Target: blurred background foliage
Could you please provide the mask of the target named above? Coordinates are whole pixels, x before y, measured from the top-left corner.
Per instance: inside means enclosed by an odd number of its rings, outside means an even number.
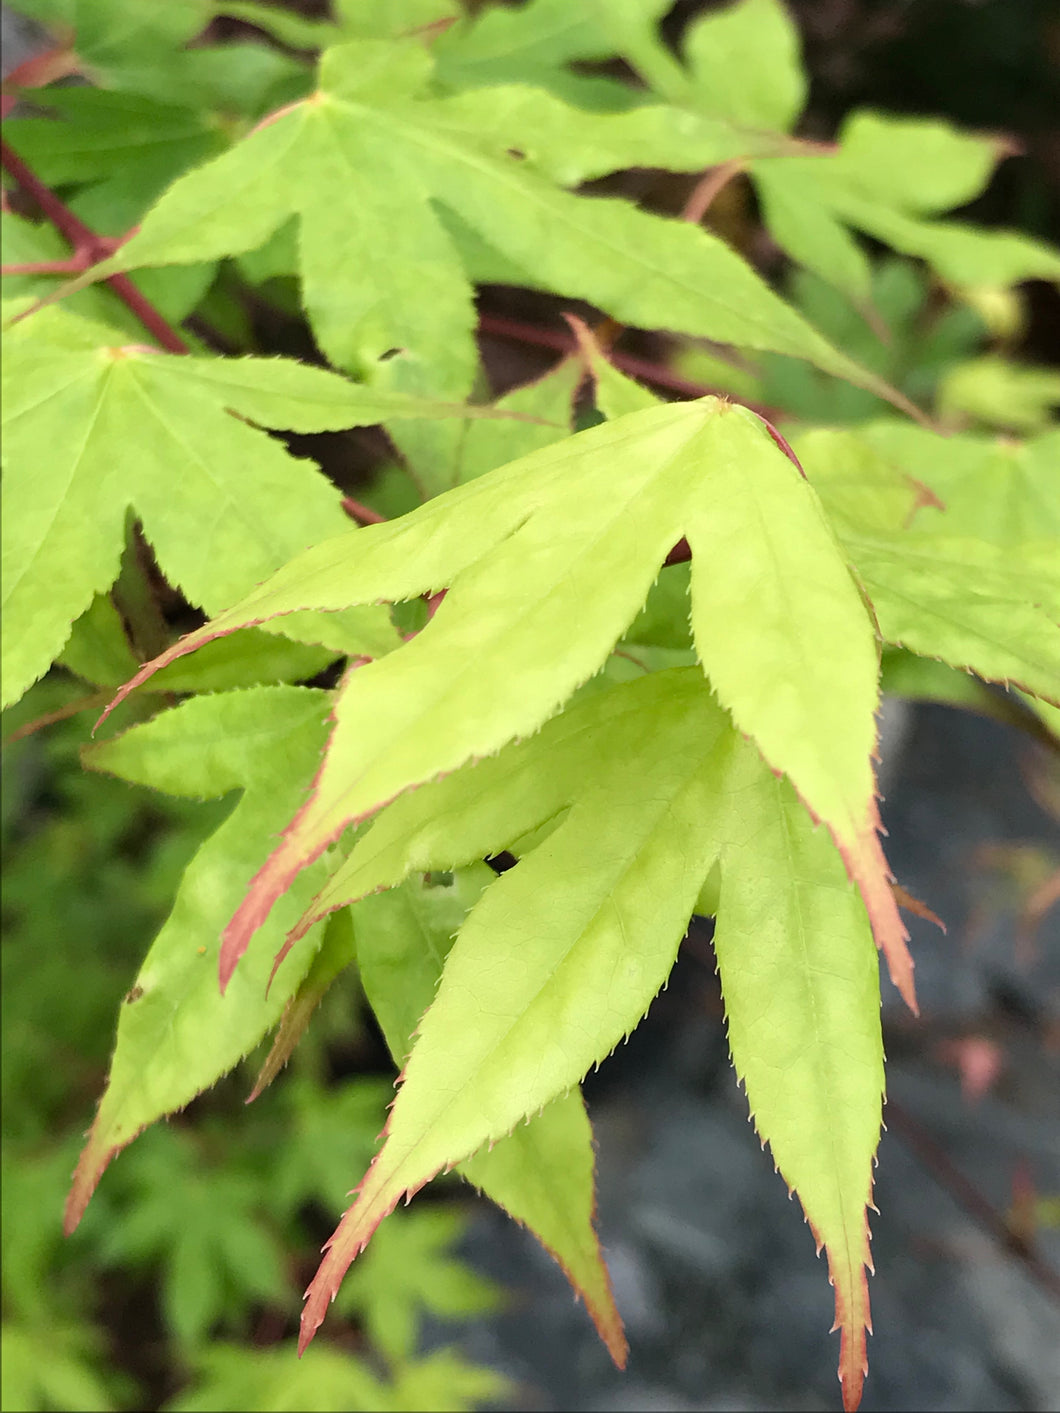
[[[113,1166],[72,1240],[60,1235],[62,1205],[81,1140],[104,1082],[118,1007],[168,909],[183,868],[235,802],[176,800],[82,769],[79,753],[101,700],[94,687],[58,666],[3,718],[3,1388],[3,1410],[462,1409],[510,1397],[498,1375],[465,1359],[454,1344],[460,1321],[495,1307],[503,1295],[455,1256],[469,1190],[446,1181],[386,1223],[343,1285],[328,1337],[297,1362],[292,1341],[300,1297],[350,1184],[375,1151],[394,1071],[350,976],[336,981],[282,1080],[245,1108],[263,1054],[255,1055],[185,1113],[143,1135]],[[1060,138],[1055,130],[1060,14],[1047,0],[794,0],[813,84],[804,135],[827,137],[855,105],[929,114],[1015,135],[1023,152],[1002,165],[970,216],[1045,237],[1055,232],[1060,204]],[[956,428],[1030,433],[1047,426],[1060,397],[1055,329],[1060,326],[1060,296],[1043,282],[1015,291],[946,291],[918,263],[877,253],[874,325],[813,274],[788,271],[763,236],[748,183],[736,181],[711,211],[711,222],[782,286],[826,336]],[[857,422],[880,410],[873,396],[789,359],[768,355],[737,367],[705,348],[666,354],[682,376],[773,406],[802,421]],[[233,348],[312,353],[288,281],[226,265],[196,309]],[[358,494],[390,515],[414,502],[386,446],[364,433],[297,448],[328,462],[354,449]],[[498,388],[540,372],[540,350],[523,350],[522,361],[484,340],[486,370]],[[244,88],[289,81],[286,56],[248,63]],[[261,32],[218,8],[210,38],[262,40]],[[632,174],[626,193],[667,210],[667,188]],[[483,307],[525,313],[528,296],[487,290]],[[681,0],[665,22],[672,35],[707,5]],[[169,171],[137,176],[136,200],[149,201]],[[631,335],[623,348],[658,353],[646,336]],[[325,5],[286,6],[316,19]],[[49,258],[44,246],[9,258]],[[180,166],[206,153],[184,151]]]

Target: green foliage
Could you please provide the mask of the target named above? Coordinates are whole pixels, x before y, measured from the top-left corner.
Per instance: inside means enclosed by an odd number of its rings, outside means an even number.
[[[136,1406],[136,1393],[108,1372],[85,1272],[94,1266],[158,1285],[155,1313],[180,1374],[166,1408],[466,1408],[503,1395],[501,1380],[449,1349],[424,1352],[423,1313],[460,1320],[489,1307],[496,1294],[451,1257],[460,1219],[437,1205],[390,1217],[397,1203],[451,1168],[530,1228],[564,1267],[617,1363],[627,1348],[595,1230],[593,1139],[578,1083],[638,1023],[667,977],[693,910],[713,912],[732,1055],[759,1132],[827,1254],[836,1298],[844,1404],[856,1408],[866,1367],[868,1223],[884,1084],[875,942],[914,1009],[913,968],[881,844],[873,766],[880,687],[981,708],[1011,682],[1048,730],[1060,704],[1056,376],[1008,357],[1022,280],[1060,275],[1060,255],[1035,240],[946,217],[981,193],[1006,146],[939,121],[852,112],[831,145],[793,135],[808,94],[795,27],[777,0],[745,0],[689,22],[674,51],[661,38],[658,0],[541,0],[466,14],[451,0],[346,0],[320,22],[262,3],[25,0],[90,83],[46,86],[6,130],[24,203],[4,212],[5,284],[4,698],[10,746],[4,804],[12,925],[5,947],[5,1138],[14,1146],[18,1221],[4,1224],[5,1396],[10,1408]],[[594,306],[606,320],[534,379],[491,401],[475,303],[496,283]],[[755,190],[767,233],[791,263],[780,294],[715,231],[588,188],[633,167],[692,174],[691,214],[729,178]],[[667,403],[619,370],[599,341],[623,323],[665,335],[669,369],[731,394]],[[158,1117],[183,1115],[138,1142],[88,1209],[71,1274],[57,1275],[57,1207],[70,1141],[103,1077],[114,1009],[118,1037],[66,1210],[72,1232],[110,1161]],[[332,1213],[362,1177],[310,1287],[299,1346],[304,1351],[334,1296],[345,1339],[296,1362],[288,1326],[319,1209]],[[337,1043],[354,1044],[364,999],[402,1076],[387,1117],[388,1079],[331,1072]],[[397,456],[321,470],[322,435],[382,426]],[[215,15],[251,22],[260,40],[192,43]],[[86,712],[109,701],[106,735],[89,743]],[[262,1312],[275,1330],[267,1349],[245,1344]],[[742,402],[777,406],[785,436]],[[637,82],[588,71],[624,59]],[[500,879],[484,862],[504,852],[517,861]],[[246,1091],[240,1157],[228,1145]]]

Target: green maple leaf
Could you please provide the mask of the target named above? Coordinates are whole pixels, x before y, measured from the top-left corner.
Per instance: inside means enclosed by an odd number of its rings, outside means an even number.
[[[306,1030],[312,1016],[336,977],[355,961],[355,946],[350,922],[347,914],[339,913],[330,919],[320,947],[297,990],[288,1000],[268,1054],[257,1077],[247,1103],[256,1099],[275,1078],[289,1059]],[[304,1145],[296,1145],[292,1151],[305,1152]]]
[[[571,5],[568,0],[532,0],[517,8],[491,6],[463,19],[439,37],[436,50],[441,80],[457,89],[511,83],[533,83],[584,109],[622,109],[638,101],[628,84],[605,75],[575,71],[570,66],[573,61],[602,61],[613,57],[614,47],[589,5]]]
[[[435,1208],[413,1211],[387,1223],[365,1261],[361,1263],[344,1284],[342,1295],[343,1309],[360,1314],[372,1343],[396,1367],[414,1355],[421,1312],[428,1311],[443,1319],[456,1320],[497,1308],[501,1291],[452,1256],[451,1249],[466,1224],[457,1212]]]
[[[462,1413],[511,1392],[509,1383],[492,1370],[474,1365],[452,1350],[440,1349],[422,1359],[405,1361],[392,1383],[382,1382],[363,1360],[334,1348],[322,1347],[303,1361],[295,1359],[293,1340],[264,1349],[215,1343],[197,1357],[195,1384],[164,1405],[166,1413],[213,1413],[220,1408],[241,1408],[253,1413],[400,1413],[413,1408],[430,1413]]]
[[[748,167],[762,201],[764,218],[771,235],[790,256],[844,291],[861,308],[870,305],[871,263],[850,231],[858,230],[904,253],[926,259],[944,279],[958,285],[1005,285],[1029,278],[1060,277],[1060,254],[1048,246],[1011,231],[983,231],[967,224],[936,219],[941,212],[968,203],[983,189],[997,160],[1009,151],[1001,141],[960,132],[941,121],[895,118],[859,111],[843,122],[836,151],[768,156],[747,149]],[[597,1],[596,7],[620,50],[656,91],[673,103],[722,120],[773,131],[787,131],[799,115],[807,94],[797,28],[780,0],[745,0],[695,20],[685,32],[683,68],[661,45],[651,14],[639,6]]]
[[[1060,492],[1054,471],[1060,435],[1052,431],[1021,445],[1002,438],[939,435],[890,422],[878,422],[848,433],[820,429],[797,438],[816,486],[870,596],[884,641],[970,671],[987,681],[1012,682],[1049,701],[1060,701],[1060,572],[1056,550],[1060,537]]]
[[[156,102],[257,117],[270,105],[298,96],[305,71],[302,65],[277,50],[255,43],[233,43],[211,47],[192,44],[212,18],[209,0],[172,0],[161,6],[142,6],[138,0],[20,0],[17,9],[58,30],[57,43],[76,49],[77,69],[98,89],[145,96]]]
[[[358,530],[309,551],[227,613],[170,649],[125,686],[116,701],[156,670],[213,638],[303,608],[332,611],[355,603],[449,590],[428,627],[399,650],[350,674],[335,706],[336,729],[312,792],[226,930],[221,975],[225,984],[251,936],[291,879],[339,833],[403,791],[533,730],[597,670],[640,609],[668,552],[684,535],[692,549],[691,608],[696,651],[721,701],[831,830],[861,888],[897,982],[914,1005],[910,963],[879,843],[871,761],[879,665],[873,622],[814,493],[756,416],[741,408],[711,398],[640,411],[572,437],[441,496],[399,521]]]
[[[212,1413],[219,1408],[238,1408],[260,1413],[372,1413],[397,1408],[386,1385],[379,1380],[362,1360],[333,1348],[322,1347],[313,1359],[300,1363],[294,1356],[293,1340],[265,1348],[251,1348],[214,1341],[198,1355],[195,1364],[195,1379],[191,1386],[164,1405],[168,1413]]]
[[[508,423],[483,421],[467,424],[457,448],[450,485],[470,481],[515,459],[557,442],[570,435],[574,400],[584,372],[577,358],[566,358],[536,381],[519,387],[497,401],[495,408],[523,415],[532,420]]]
[[[123,1405],[112,1385],[117,1381],[107,1368],[100,1332],[88,1324],[51,1322],[26,1325],[19,1321],[5,1319],[1,1333],[4,1355],[0,1380],[0,1398],[5,1409],[82,1409],[86,1413],[108,1413]]]
[[[109,1228],[99,1255],[104,1266],[157,1265],[162,1273],[162,1307],[168,1327],[185,1351],[199,1345],[236,1302],[263,1301],[273,1305],[282,1303],[287,1290],[281,1246],[260,1218],[260,1182],[243,1173],[204,1170],[201,1155],[179,1130],[161,1127],[138,1147],[123,1174],[128,1179],[136,1173],[137,1200],[122,1222]]]
[[[975,422],[1032,434],[1049,426],[1052,420],[1052,409],[1060,404],[1060,375],[1055,369],[1019,363],[996,355],[984,355],[958,364],[941,380],[938,396],[939,415],[948,423],[967,423],[969,417]]]
[[[298,258],[303,300],[319,344],[336,366],[381,377],[406,390],[464,395],[476,369],[471,287],[451,231],[455,221],[525,274],[525,284],[590,300],[627,324],[661,327],[789,353],[888,394],[888,390],[827,344],[720,241],[703,231],[642,212],[622,201],[576,197],[555,187],[530,160],[535,149],[543,171],[562,159],[568,181],[647,159],[694,168],[733,150],[725,124],[650,107],[617,116],[582,114],[541,90],[491,88],[439,99],[429,95],[430,55],[416,42],[361,41],[325,52],[316,94],[278,113],[225,154],[179,179],[145,218],[137,235],[85,280],[146,266],[189,263],[255,250],[294,215],[299,218]]]
[[[544,1111],[491,1147],[457,1166],[459,1172],[519,1222],[530,1229],[560,1264],[585,1304],[618,1366],[624,1367],[628,1348],[594,1228],[595,1192],[592,1134],[580,1094],[575,1091],[548,1104]],[[483,864],[460,870],[448,885],[413,880],[380,896],[363,898],[352,911],[361,981],[398,1066],[405,1064],[419,1022],[435,996],[449,950],[468,912],[495,875]]]
[[[193,603],[215,613],[304,547],[341,531],[349,525],[337,492],[314,466],[294,458],[255,425],[317,431],[376,422],[387,416],[451,417],[460,410],[359,387],[333,374],[280,359],[163,357],[109,329],[52,308],[11,329],[4,367],[4,702],[16,700],[62,650],[72,624],[116,578],[129,508],[139,516],[165,574]],[[365,608],[331,622],[295,625],[291,634],[342,652],[376,655],[398,642],[384,609]]]
[[[326,734],[327,696],[321,692],[288,686],[196,698],[86,752],[87,765],[175,794],[202,797],[245,791],[237,806],[187,867],[168,920],[157,936],[120,1013],[116,1046],[104,1094],[77,1169],[67,1208],[67,1229],[73,1229],[110,1159],[156,1118],[181,1107],[232,1067],[271,1029],[313,958],[313,945],[280,969],[267,996],[268,967],[251,966],[227,1004],[218,996],[215,974],[219,928],[244,889],[256,858],[293,808],[306,773],[315,769]],[[314,890],[309,880],[299,886],[304,905]],[[291,899],[289,922],[299,916],[299,904]],[[276,937],[283,936],[283,923],[277,918]]]
[[[880,421],[858,428],[857,438],[891,464],[899,467],[929,486],[943,504],[932,514],[925,513],[912,528],[935,534],[945,525],[945,533],[971,536],[1010,551],[1017,559],[1022,547],[1040,540],[1060,538],[1060,485],[1055,470],[1060,451],[1060,430],[1052,429],[1021,442],[1008,437],[968,434],[941,437],[896,422]]]
[[[282,1092],[285,1108],[290,1116],[290,1139],[278,1153],[270,1177],[270,1185],[281,1208],[293,1215],[308,1201],[320,1202],[330,1209],[349,1191],[350,1173],[364,1166],[374,1151],[393,1089],[387,1078],[360,1078],[327,1087],[296,1076],[289,1079]],[[337,915],[328,921],[332,925],[343,916]]]
[[[752,746],[740,740],[695,668],[656,673],[588,696],[525,741],[406,796],[384,810],[313,904],[293,936],[331,910],[422,870],[453,865],[507,847],[521,862],[485,891],[448,954],[436,998],[421,1022],[380,1152],[329,1246],[303,1316],[303,1344],[311,1338],[346,1267],[401,1196],[489,1141],[500,1153],[514,1124],[564,1092],[636,1025],[670,970],[690,914],[716,861],[722,865],[717,947],[734,1061],[745,1083],[759,1130],[828,1252],[843,1340],[841,1368],[848,1399],[855,1401],[863,1374],[871,1162],[879,1133],[882,1073],[877,967],[866,912],[826,834],[816,831],[790,785],[775,778]],[[392,893],[359,901],[353,911],[385,906]]]

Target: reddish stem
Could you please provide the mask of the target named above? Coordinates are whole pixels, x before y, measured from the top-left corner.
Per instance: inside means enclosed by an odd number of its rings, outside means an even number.
[[[4,81],[4,92],[0,101],[0,117],[6,119],[21,95],[8,89],[25,89],[39,87],[78,71],[79,61],[75,53],[67,46],[60,45],[34,55],[16,67]]]
[[[86,261],[81,256],[73,256],[65,260],[13,263],[0,266],[0,274],[5,276],[54,275],[76,275],[83,272],[87,267]]]
[[[0,142],[0,159],[4,168],[14,179],[26,195],[32,198],[46,218],[67,240],[73,248],[73,260],[81,263],[78,268],[85,269],[109,257],[122,241],[99,236],[87,226],[42,182],[5,142]],[[107,278],[106,282],[118,297],[162,347],[172,353],[183,354],[189,351],[188,345],[150,302],[142,294],[127,275],[117,274]]]
[[[84,711],[106,705],[113,693],[110,688],[75,700],[56,710],[45,714],[27,723],[13,731],[2,743],[6,746],[25,738],[50,725],[70,718]]]
[[[734,178],[745,170],[746,160],[742,158],[736,158],[708,170],[695,185],[682,212],[682,219],[698,225],[721,190]]]
[[[341,502],[342,508],[349,517],[362,525],[385,523],[387,517],[349,496],[344,496]]]
[[[683,377],[665,366],[640,357],[619,352],[608,352],[609,361],[622,371],[641,381],[690,398],[709,396],[728,397],[727,393]],[[480,332],[513,341],[551,349],[564,354],[578,352],[576,341],[559,331],[546,329],[502,316],[482,313],[479,320]],[[742,403],[764,419],[784,417],[780,409],[740,399]]]

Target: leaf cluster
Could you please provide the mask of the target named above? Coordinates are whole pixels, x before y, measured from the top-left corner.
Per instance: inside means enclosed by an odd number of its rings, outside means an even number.
[[[546,0],[467,11],[447,0],[339,4],[326,22],[243,0],[144,7],[129,0],[24,0],[21,8],[54,28],[57,69],[89,80],[24,90],[5,165],[26,199],[7,208],[3,699],[17,728],[109,702],[106,731],[79,752],[89,776],[62,775],[77,826],[31,830],[18,844],[28,930],[71,931],[64,888],[37,910],[29,894],[63,865],[88,814],[104,857],[97,939],[121,891],[139,899],[156,934],[121,1005],[106,1085],[66,1203],[72,1232],[110,1161],[160,1116],[176,1114],[272,1036],[253,1095],[299,1055],[267,1199],[251,1171],[210,1162],[211,1131],[158,1130],[129,1155],[136,1209],[98,1239],[100,1262],[163,1270],[164,1321],[201,1380],[170,1407],[463,1407],[499,1392],[493,1375],[417,1345],[423,1310],[468,1316],[493,1297],[442,1252],[455,1234],[446,1214],[393,1219],[396,1205],[451,1168],[537,1234],[568,1274],[617,1363],[627,1346],[594,1228],[594,1152],[579,1083],[638,1023],[667,978],[692,913],[712,915],[731,1051],[759,1133],[829,1259],[845,1406],[857,1407],[866,1368],[868,1221],[884,1084],[877,946],[902,997],[916,1009],[913,962],[880,835],[874,755],[881,684],[977,707],[1017,689],[1048,731],[1060,706],[1060,529],[1054,375],[1009,358],[1024,280],[1060,278],[1060,254],[1043,243],[954,217],[988,182],[1005,144],[937,121],[854,111],[829,145],[800,135],[807,88],[796,29],[779,0],[740,0],[664,41],[658,0]],[[309,1289],[299,1346],[304,1352],[355,1257],[340,1309],[356,1312],[391,1381],[334,1347],[314,1352],[300,1381],[280,1344],[264,1357],[204,1342],[232,1306],[282,1306],[300,1208],[335,1204],[365,1174]],[[383,1131],[378,1085],[321,1086],[321,1002],[357,979],[402,1079]],[[555,366],[497,397],[483,349],[498,285],[571,314]],[[760,218],[787,271],[781,293],[746,256],[714,207],[726,190]],[[632,168],[686,174],[685,220],[628,199]],[[41,1400],[72,1384],[101,1406],[90,1346],[76,1331]],[[21,1003],[23,1073],[43,1058],[29,1015],[63,986],[15,959],[36,1001]],[[610,345],[626,325],[662,340],[665,356],[636,381]],[[123,837],[172,828],[146,871],[121,864]],[[62,1023],[76,1031],[111,983],[91,970]],[[348,452],[368,427],[383,455],[318,466],[326,436]],[[160,800],[130,822],[123,781]],[[702,396],[666,402],[654,390],[692,380]],[[240,21],[247,38],[213,43],[218,18]],[[39,1334],[15,1335],[23,1369]]]

